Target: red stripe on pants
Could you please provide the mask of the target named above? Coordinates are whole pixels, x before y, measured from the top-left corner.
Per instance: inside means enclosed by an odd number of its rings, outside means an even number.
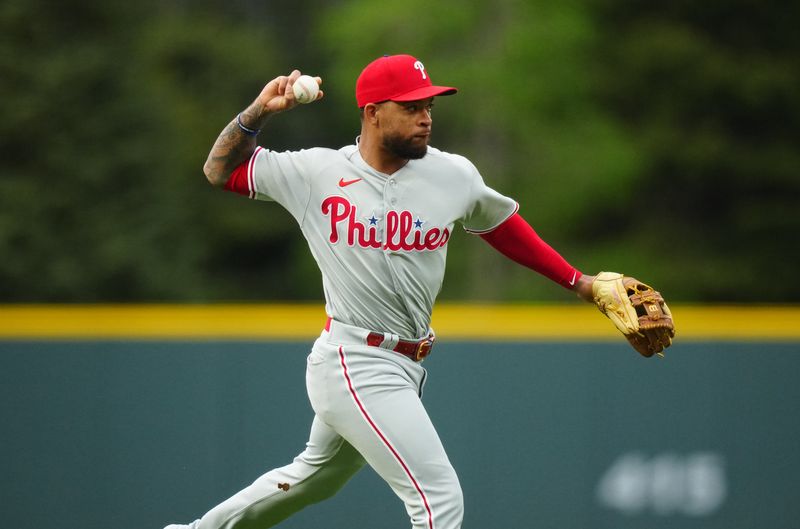
[[[374,422],[360,400],[350,378],[344,356],[343,347],[339,346],[339,354],[344,376],[347,382],[349,390],[360,411],[371,427],[377,434],[399,463],[414,486],[422,499],[428,515],[428,525],[429,529],[434,529],[432,512],[427,499],[424,493],[415,478],[414,478],[405,462]]]

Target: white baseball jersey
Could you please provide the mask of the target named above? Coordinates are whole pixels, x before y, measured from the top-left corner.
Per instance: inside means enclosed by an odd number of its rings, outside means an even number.
[[[276,201],[291,213],[298,223],[322,274],[327,314],[336,320],[363,328],[393,333],[410,340],[428,335],[433,304],[443,281],[448,240],[457,221],[469,232],[478,233],[492,230],[515,213],[518,206],[515,201],[486,186],[478,170],[467,159],[429,147],[425,157],[411,161],[391,176],[377,171],[363,160],[356,144],[336,150],[321,148],[279,153],[258,147],[246,166],[246,178],[240,178],[233,190],[257,199]]]

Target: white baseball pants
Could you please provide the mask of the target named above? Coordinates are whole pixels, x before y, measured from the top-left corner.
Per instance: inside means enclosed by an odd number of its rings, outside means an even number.
[[[192,529],[262,529],[273,526],[303,508],[333,496],[366,462],[385,480],[404,503],[414,529],[460,529],[463,516],[463,497],[458,479],[420,398],[426,373],[422,366],[393,351],[365,345],[364,338],[368,331],[333,321],[329,331],[324,331],[313,347],[307,363],[307,390],[315,415],[306,449],[289,465],[266,473],[248,487],[209,511]]]

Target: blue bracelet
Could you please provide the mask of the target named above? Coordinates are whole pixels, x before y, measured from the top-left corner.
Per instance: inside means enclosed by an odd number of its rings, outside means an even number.
[[[240,117],[241,113],[237,115],[236,120],[237,124],[243,133],[249,136],[255,136],[259,134],[261,130],[259,129],[253,129],[246,126],[242,124]]]

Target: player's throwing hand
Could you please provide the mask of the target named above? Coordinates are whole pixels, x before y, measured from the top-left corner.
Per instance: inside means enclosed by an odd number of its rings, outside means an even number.
[[[289,76],[279,76],[269,82],[262,90],[255,102],[261,107],[262,114],[270,114],[285,111],[297,106],[298,102],[293,91],[293,85],[302,74],[299,70],[293,70]],[[321,89],[316,96],[316,100],[321,99],[324,95]],[[313,78],[320,86],[323,80],[319,77]]]

